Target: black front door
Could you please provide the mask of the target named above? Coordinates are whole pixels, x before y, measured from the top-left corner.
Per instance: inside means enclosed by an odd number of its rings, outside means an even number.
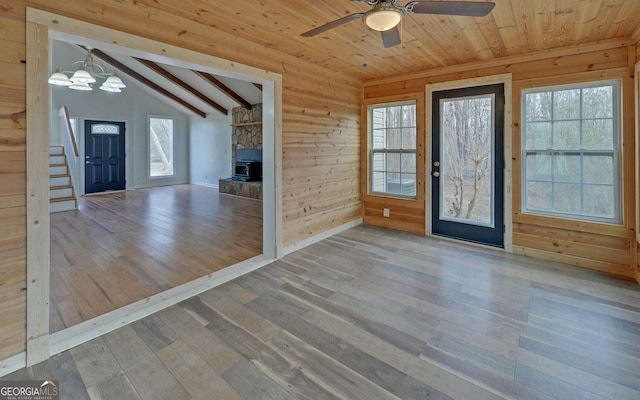
[[[500,247],[504,246],[504,203],[503,199],[504,173],[504,151],[503,146],[504,124],[504,88],[502,84],[490,85],[433,92],[432,159],[432,234],[445,236]]]
[[[85,120],[85,194],[125,189],[125,122],[114,122]]]

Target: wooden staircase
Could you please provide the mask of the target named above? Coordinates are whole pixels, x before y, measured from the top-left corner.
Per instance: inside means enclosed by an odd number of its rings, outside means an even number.
[[[50,212],[56,212],[73,210],[77,209],[77,200],[75,196],[66,156],[63,146],[50,146],[49,157],[49,175],[50,197]]]

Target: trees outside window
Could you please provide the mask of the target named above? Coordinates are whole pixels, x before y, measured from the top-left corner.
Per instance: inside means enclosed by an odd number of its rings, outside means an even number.
[[[527,90],[522,92],[523,116],[523,209],[530,212],[609,222],[620,222],[620,91],[618,82],[600,82],[587,84]]]
[[[174,143],[174,119],[165,117],[149,117],[148,125],[149,129],[149,176],[153,177],[170,176],[174,175],[173,151]]]
[[[369,114],[370,121],[370,189],[371,193],[415,198],[416,194],[416,106],[414,102],[371,106]]]
[[[469,220],[486,224],[491,224],[493,172],[493,118],[494,98],[490,95],[483,95],[475,98],[449,99],[443,100],[441,106],[441,144],[442,148],[441,159],[441,178],[443,202],[442,217]]]

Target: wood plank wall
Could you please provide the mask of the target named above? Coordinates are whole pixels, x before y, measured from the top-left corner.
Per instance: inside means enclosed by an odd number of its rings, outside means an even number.
[[[25,351],[26,223],[25,123],[26,107],[25,29],[26,5],[84,21],[282,74],[283,78],[283,245],[290,245],[359,218],[362,212],[359,185],[360,113],[361,81],[339,74],[240,38],[165,11],[130,2],[116,2],[104,0],[83,1],[81,8],[72,0],[0,0],[0,63],[3,73],[0,77],[0,224],[0,361]]]
[[[635,46],[630,45],[631,40],[613,40],[584,45],[579,48],[566,48],[472,64],[367,82],[364,85],[364,104],[370,104],[395,96],[405,95],[420,92],[424,97],[425,85],[477,77],[511,73],[513,81],[513,183],[513,238],[513,248],[514,252],[598,270],[618,275],[638,278],[638,245],[636,237],[636,195],[634,91],[634,66],[637,57]],[[623,142],[623,159],[624,225],[599,224],[523,214],[520,207],[521,170],[520,159],[520,91],[525,88],[581,82],[604,79],[622,79],[624,101]],[[366,195],[366,181],[363,186],[364,212],[364,222],[372,224],[390,226],[414,232],[424,223],[424,202],[420,199],[409,206],[394,200]],[[382,218],[382,207],[392,207],[390,218]],[[393,213],[396,205],[400,212]],[[432,136],[427,132],[427,141]],[[409,208],[412,212],[407,220]]]
[[[636,120],[635,129],[636,147],[635,145],[636,153],[635,168],[637,172],[635,182],[636,188],[635,192],[636,196],[636,247],[637,251],[636,262],[636,279],[640,284],[640,41],[636,45],[636,50],[635,57],[636,61],[635,74],[635,92]],[[634,36],[635,39],[640,33],[640,27]]]
[[[416,200],[372,195],[368,194],[369,185],[367,179],[362,179],[361,186],[364,213],[363,221],[370,224],[420,234],[425,234],[425,185],[426,181],[425,170],[426,151],[425,116],[425,98],[424,86],[422,91],[378,96],[364,99],[363,104],[361,118],[363,126],[363,133],[361,139],[361,177],[367,177],[369,172],[369,165],[366,161],[368,156],[369,138],[365,132],[369,130],[368,125],[368,106],[375,104],[408,101],[415,101],[416,107],[416,129],[417,133],[416,148]],[[390,209],[389,217],[383,217],[384,208]]]
[[[4,0],[0,4],[0,68],[3,72],[0,77],[0,274],[0,360],[24,351],[26,340],[26,129],[26,53],[25,8]]]

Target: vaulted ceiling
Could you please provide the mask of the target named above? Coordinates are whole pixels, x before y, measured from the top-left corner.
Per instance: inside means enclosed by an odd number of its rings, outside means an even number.
[[[231,110],[236,107],[250,109],[252,105],[262,102],[262,93],[259,85],[246,81],[220,76],[205,72],[163,64],[121,53],[95,48],[91,48],[94,62],[105,68],[106,72],[116,71],[128,86],[126,90],[131,90],[135,87],[142,89],[164,102],[186,113],[202,117],[212,113],[227,115],[231,114]],[[64,70],[74,71],[80,66],[74,61],[83,61],[86,56],[86,48],[70,42],[53,40],[51,50],[56,59],[67,58],[66,63],[61,65],[52,65],[53,69],[60,67]]]
[[[402,44],[391,48],[383,48],[379,33],[369,30],[362,21],[356,20],[311,38],[300,37],[301,33],[347,15],[367,11],[370,7],[365,3],[348,0],[245,0],[241,1],[183,0],[136,0],[136,4],[150,13],[165,12],[218,29],[326,67],[332,70],[347,73],[364,81],[392,75],[528,53],[532,52],[617,38],[635,43],[640,39],[640,0],[495,0],[496,6],[487,17],[466,17],[439,15],[405,15],[402,26]],[[410,0],[399,0],[398,5],[406,5]]]

